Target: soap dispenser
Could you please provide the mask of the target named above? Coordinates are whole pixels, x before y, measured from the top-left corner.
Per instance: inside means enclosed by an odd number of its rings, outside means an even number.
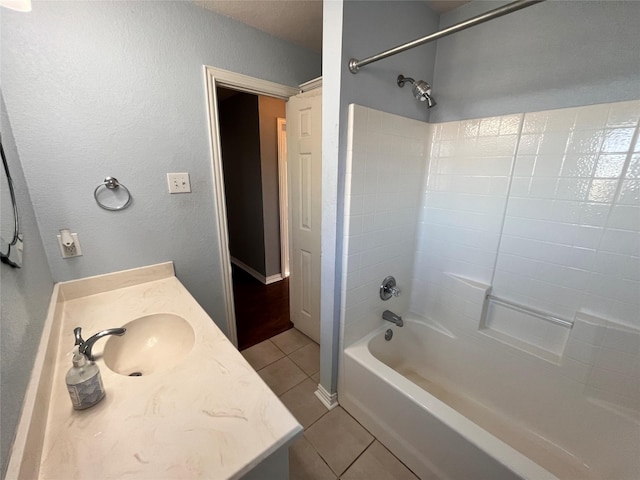
[[[78,346],[75,346],[73,353],[73,365],[66,374],[66,382],[69,393],[74,409],[79,410],[88,408],[96,404],[105,397],[105,393],[98,366],[94,362],[90,362],[84,354],[80,353]]]

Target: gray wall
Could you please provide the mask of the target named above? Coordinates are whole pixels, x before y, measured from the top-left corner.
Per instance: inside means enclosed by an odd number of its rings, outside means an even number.
[[[344,26],[342,34],[343,40],[342,48],[341,105],[345,120],[349,102],[423,121],[429,119],[429,110],[414,98],[409,83],[402,88],[398,87],[396,81],[399,74],[433,83],[436,44],[428,44],[363,67],[354,75],[349,72],[347,65],[350,58],[362,59],[372,55],[423,36],[438,29],[438,15],[428,8],[425,2],[405,1],[344,1]]]
[[[203,68],[206,64],[292,86],[320,75],[320,56],[186,2],[104,2],[33,2],[33,11],[27,14],[3,10],[1,18],[1,80],[48,260],[56,282],[170,260],[175,261],[177,275],[218,324],[226,332],[214,211]],[[93,189],[108,175],[115,176],[130,189],[135,199],[131,208],[121,212],[109,212],[98,208],[93,199]],[[66,261],[60,257],[55,235],[64,226],[79,234],[84,256]],[[167,194],[166,172],[190,172],[193,194]]]
[[[262,174],[263,211],[264,227],[265,263],[266,277],[281,273],[279,195],[277,119],[286,117],[285,101],[270,97],[260,96],[258,100],[259,104],[260,144],[260,150]]]
[[[619,101],[637,99],[640,93],[640,1],[548,1],[456,34],[438,41],[433,90],[438,105],[431,110],[431,122],[437,122]],[[441,16],[441,28],[490,10],[507,2],[475,1]]]
[[[351,57],[361,59],[422,36],[438,27],[438,16],[422,2],[404,1],[353,1],[333,0],[324,4],[323,33],[323,205],[322,264],[321,341],[323,348],[321,354],[321,383],[328,392],[335,392],[337,387],[337,366],[341,269],[344,180],[346,164],[348,104],[353,103],[420,120],[428,120],[429,113],[425,106],[416,101],[408,87],[398,88],[396,81],[399,74],[425,80],[431,83],[435,58],[435,45],[430,45],[404,53],[364,67],[355,75],[349,72],[347,65]]]
[[[265,254],[260,143],[260,132],[258,110],[258,97],[252,94],[240,93],[221,102],[219,106],[219,120],[224,176],[228,231],[229,231],[229,248],[231,255],[263,275],[265,274]]]
[[[0,325],[1,337],[0,360],[0,376],[2,383],[0,391],[0,430],[1,434],[0,449],[0,477],[3,477],[8,461],[8,455],[21,411],[23,399],[40,339],[53,286],[53,279],[48,265],[14,139],[2,92],[0,90],[0,128],[4,148],[15,189],[20,221],[20,230],[24,236],[24,260],[22,268],[16,269],[4,264],[0,264]],[[5,217],[3,208],[2,224],[13,222],[13,216]],[[5,198],[6,182],[2,181],[3,198]]]

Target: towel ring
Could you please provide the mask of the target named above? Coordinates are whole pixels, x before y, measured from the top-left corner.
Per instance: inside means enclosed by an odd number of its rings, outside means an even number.
[[[114,211],[122,210],[126,208],[131,204],[132,198],[131,194],[127,188],[123,184],[119,183],[117,179],[109,176],[105,178],[104,182],[97,186],[94,192],[94,197],[98,205],[105,210]],[[115,207],[108,206],[102,203],[98,198],[98,192],[101,187],[105,187],[110,190],[117,191],[120,187],[125,191],[127,195],[127,199],[125,203],[121,206]]]

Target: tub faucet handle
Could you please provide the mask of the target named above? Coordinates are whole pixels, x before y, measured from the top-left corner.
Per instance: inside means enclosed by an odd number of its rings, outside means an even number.
[[[396,279],[392,276],[387,276],[383,281],[380,287],[380,298],[385,301],[391,298],[392,296],[397,297],[400,295],[400,290],[396,286]]]

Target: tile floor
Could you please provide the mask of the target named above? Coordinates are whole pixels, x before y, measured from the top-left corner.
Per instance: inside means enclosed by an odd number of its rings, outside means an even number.
[[[346,480],[417,480],[416,476],[340,406],[330,411],[314,396],[319,380],[319,346],[296,329],[291,329],[242,351],[243,355],[285,405],[304,427],[304,436],[290,447],[290,480],[335,480],[339,478]]]

